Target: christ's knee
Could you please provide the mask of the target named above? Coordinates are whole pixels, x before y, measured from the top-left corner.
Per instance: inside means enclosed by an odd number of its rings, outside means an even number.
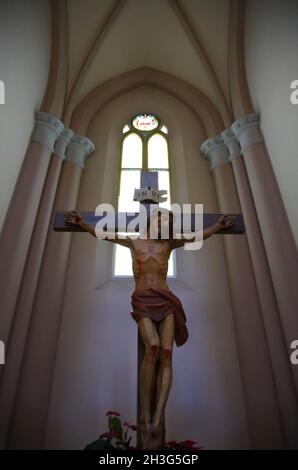
[[[154,363],[158,360],[160,351],[159,344],[152,342],[153,343],[148,343],[145,348],[145,358],[151,362],[155,362]]]
[[[162,348],[161,346],[160,354],[161,366],[164,367],[168,367],[172,365],[172,347],[167,346],[163,346]]]

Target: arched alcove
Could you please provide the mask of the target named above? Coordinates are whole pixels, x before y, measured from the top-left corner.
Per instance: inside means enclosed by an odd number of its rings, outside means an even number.
[[[110,101],[125,93],[135,89],[141,86],[152,86],[171,95],[181,101],[191,109],[197,116],[205,130],[206,136],[212,136],[224,129],[224,124],[221,116],[217,108],[212,102],[201,90],[184,80],[165,72],[148,67],[143,67],[127,72],[123,73],[99,85],[88,93],[77,105],[71,117],[70,125],[75,131],[83,134],[87,132],[91,122],[97,112]]]
[[[105,428],[105,411],[116,408],[128,421],[136,421],[137,328],[130,316],[130,295],[133,288],[132,280],[113,280],[111,276],[112,244],[79,234],[73,238],[66,287],[62,320],[47,431],[46,448],[79,448]],[[246,422],[244,416],[244,406],[233,326],[226,267],[221,238],[214,238],[198,252],[181,251],[177,253],[178,277],[171,285],[178,294],[185,308],[191,338],[183,348],[174,351],[174,380],[167,410],[168,439],[193,439],[211,448],[222,447],[233,448],[246,447]],[[110,101],[95,114],[88,128],[88,135],[95,144],[96,150],[83,175],[77,206],[78,210],[93,209],[100,202],[116,203],[117,189],[113,183],[119,170],[120,146],[123,124],[134,115],[148,109],[160,116],[168,124],[173,186],[172,202],[185,203],[205,202],[207,211],[217,211],[217,203],[212,178],[206,161],[199,157],[198,150],[205,133],[196,115],[190,108],[173,96],[153,86],[147,85],[128,91]],[[74,420],[80,424],[74,431]]]

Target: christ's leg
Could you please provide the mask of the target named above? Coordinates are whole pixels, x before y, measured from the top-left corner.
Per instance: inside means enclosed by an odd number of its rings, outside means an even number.
[[[170,314],[165,317],[159,328],[160,346],[160,364],[158,380],[157,400],[156,407],[152,420],[152,427],[150,448],[157,448],[161,445],[163,437],[164,417],[166,405],[172,382],[172,352],[174,337],[174,331],[175,327],[174,320],[174,315]]]
[[[144,344],[145,350],[144,356],[140,370],[140,391],[141,413],[140,417],[143,428],[141,433],[142,439],[142,448],[146,446],[146,435],[149,431],[151,426],[151,412],[150,408],[151,404],[151,396],[153,381],[155,373],[156,363],[159,357],[159,347],[160,343],[155,324],[148,318],[142,318],[138,323],[140,334]]]

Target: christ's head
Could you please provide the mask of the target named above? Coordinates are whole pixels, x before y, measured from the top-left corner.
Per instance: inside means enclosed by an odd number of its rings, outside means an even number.
[[[160,239],[171,238],[173,237],[173,229],[174,215],[172,211],[162,208],[156,208],[151,214],[148,218],[147,225],[147,236],[150,238],[156,238]]]

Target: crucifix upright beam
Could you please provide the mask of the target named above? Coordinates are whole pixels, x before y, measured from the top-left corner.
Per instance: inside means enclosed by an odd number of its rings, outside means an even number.
[[[140,419],[141,410],[140,387],[140,371],[142,363],[144,356],[144,345],[140,334],[138,330],[138,349],[137,372],[137,447],[140,448],[141,446]],[[158,172],[141,171],[141,184],[140,193],[144,189],[152,190],[151,189],[158,191]],[[156,386],[158,374],[158,362],[157,364],[155,375],[155,382],[153,386],[151,400],[151,415],[156,403]],[[146,210],[148,217],[150,214],[150,206],[155,203],[158,208],[158,203],[157,203],[151,199],[143,199],[141,195],[140,199],[140,203]]]

